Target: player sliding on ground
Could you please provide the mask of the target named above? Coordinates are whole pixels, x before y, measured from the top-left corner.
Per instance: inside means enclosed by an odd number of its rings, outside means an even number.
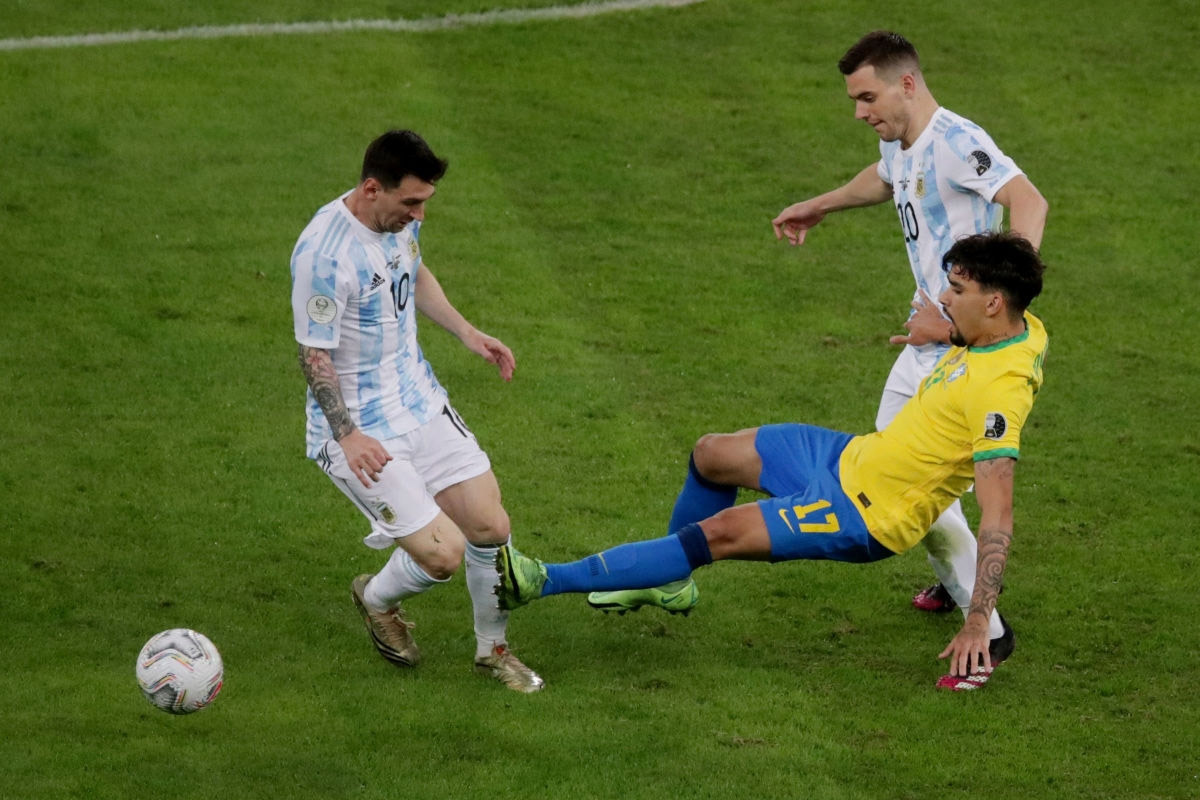
[[[1044,266],[1032,244],[1011,233],[984,233],[959,240],[942,259],[949,285],[939,298],[951,322],[951,348],[888,427],[870,435],[856,436],[801,424],[776,425],[702,437],[693,452],[690,470],[672,519],[682,523],[671,536],[618,546],[575,562],[549,565],[504,546],[497,555],[499,605],[508,610],[552,594],[652,588],[687,579],[695,569],[722,559],[782,561],[823,558],[864,564],[907,551],[923,539],[933,521],[974,482],[980,513],[977,579],[961,630],[938,657],[950,659],[950,671],[936,685],[954,690],[979,688],[1013,649],[1013,629],[1004,621],[1002,635],[989,638],[989,621],[1001,586],[1011,540],[1014,472],[1022,429],[1041,385],[1047,335],[1040,320],[1025,310],[1041,290]],[[737,486],[758,490],[770,496],[754,503],[734,505]]]

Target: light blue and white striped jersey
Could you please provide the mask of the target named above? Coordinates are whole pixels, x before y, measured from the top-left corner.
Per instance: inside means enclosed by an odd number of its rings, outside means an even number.
[[[413,220],[399,233],[378,234],[353,217],[343,201],[349,192],[319,209],[298,239],[291,258],[292,296],[295,336],[298,344],[329,350],[349,413],[361,431],[381,441],[408,433],[442,411],[447,397],[418,346],[414,287],[421,261],[418,243],[419,221]],[[313,459],[333,433],[310,388],[307,397],[306,451]]]
[[[940,106],[924,130],[908,150],[902,149],[900,141],[880,142],[881,159],[877,168],[879,178],[891,185],[917,290],[923,290],[935,301],[948,284],[940,262],[957,239],[973,234],[1001,229],[1004,208],[993,201],[995,195],[1009,180],[1024,173],[995,144],[987,133],[976,124]],[[925,345],[921,350],[948,349],[948,345]]]

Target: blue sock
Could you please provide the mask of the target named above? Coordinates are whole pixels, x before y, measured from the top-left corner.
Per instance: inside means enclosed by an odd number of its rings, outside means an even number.
[[[700,475],[695,465],[694,458],[689,458],[688,475],[675,503],[668,528],[669,532],[675,532],[690,524],[700,522],[733,505],[736,501],[737,487],[714,483]]]
[[[621,545],[577,561],[563,564],[545,564],[548,576],[541,596],[570,592],[606,591],[654,587],[685,578],[697,567],[711,562],[706,541],[698,525],[691,525],[676,535]]]

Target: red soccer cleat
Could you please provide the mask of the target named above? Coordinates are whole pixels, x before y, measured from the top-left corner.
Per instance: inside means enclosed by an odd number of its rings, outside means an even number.
[[[923,590],[913,597],[912,602],[913,607],[919,610],[932,613],[946,613],[957,608],[956,603],[942,584],[938,583]]]
[[[958,692],[963,691],[969,691],[981,688],[986,684],[995,668],[979,667],[971,676],[958,676],[950,674],[944,675],[937,682],[935,686],[939,689]]]
[[[936,683],[936,688],[951,691],[970,691],[983,687],[989,680],[996,667],[1010,656],[1015,647],[1015,638],[1013,630],[1001,615],[1000,619],[1003,626],[1003,632],[1001,636],[991,640],[989,644],[989,656],[992,664],[990,668],[981,666],[976,668],[972,674],[967,676],[960,676],[949,674],[942,676]]]

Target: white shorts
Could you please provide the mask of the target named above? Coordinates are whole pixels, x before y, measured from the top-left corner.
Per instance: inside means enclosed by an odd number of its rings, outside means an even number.
[[[490,468],[490,461],[458,414],[446,403],[442,412],[422,426],[406,434],[381,442],[392,458],[381,471],[379,481],[366,488],[350,470],[338,441],[328,439],[315,459],[337,487],[346,494],[371,523],[371,532],[363,539],[367,547],[384,550],[394,544],[394,540],[412,534],[432,522],[440,510],[434,498],[441,490],[486,473]]]
[[[886,381],[876,418],[876,430],[882,430],[889,424],[907,401],[917,393],[921,383],[932,371],[940,359],[948,350],[948,346],[929,346],[918,348],[911,346],[905,346],[897,357]]]

